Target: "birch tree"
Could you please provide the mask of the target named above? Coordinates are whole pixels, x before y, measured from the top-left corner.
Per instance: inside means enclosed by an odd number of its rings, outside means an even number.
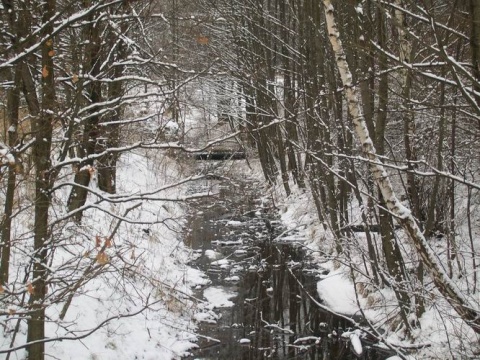
[[[352,74],[349,67],[336,22],[334,8],[330,0],[324,0],[326,23],[326,28],[335,56],[338,70],[341,77],[344,89],[344,93],[348,103],[348,108],[352,118],[355,133],[364,154],[370,165],[370,169],[375,182],[379,188],[389,210],[405,231],[413,245],[417,250],[424,263],[426,268],[438,290],[455,310],[458,314],[476,333],[480,333],[480,314],[477,303],[473,302],[465,296],[448,276],[425,238],[410,210],[400,203],[396,195],[390,180],[389,175],[377,154],[366,125],[358,95],[358,91],[352,81]]]

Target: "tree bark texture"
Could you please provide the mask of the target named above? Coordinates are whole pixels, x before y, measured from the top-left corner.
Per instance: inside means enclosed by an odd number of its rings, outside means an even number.
[[[34,121],[35,142],[33,148],[34,161],[36,170],[35,175],[36,199],[35,203],[33,271],[32,276],[32,291],[29,298],[30,316],[28,324],[27,342],[33,342],[27,347],[29,360],[44,360],[45,345],[41,340],[45,338],[45,308],[43,302],[45,298],[47,286],[46,281],[48,276],[47,261],[48,252],[47,247],[50,238],[48,222],[48,214],[50,206],[50,190],[51,186],[50,173],[50,158],[54,117],[55,100],[54,66],[54,38],[48,38],[42,45],[41,63],[42,67],[42,111]],[[55,13],[56,0],[47,0],[43,5],[42,19],[44,23],[48,22]],[[53,28],[53,24],[45,25],[45,33],[50,34]]]

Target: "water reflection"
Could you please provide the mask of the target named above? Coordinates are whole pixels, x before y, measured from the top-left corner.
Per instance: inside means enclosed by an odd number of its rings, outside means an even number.
[[[341,337],[342,332],[351,326],[346,320],[319,309],[304,290],[311,294],[316,294],[316,284],[315,271],[304,271],[307,265],[302,248],[292,243],[277,243],[273,241],[280,229],[275,230],[275,220],[252,197],[238,196],[232,200],[232,189],[223,189],[214,206],[206,201],[196,203],[188,225],[190,230],[185,239],[186,243],[201,254],[194,264],[209,274],[213,286],[223,286],[238,292],[234,307],[215,309],[222,315],[217,324],[201,324],[199,333],[205,336],[218,339],[220,343],[199,340],[199,350],[194,351],[194,359],[229,360],[297,359],[383,359],[388,356],[372,346],[364,346],[363,354],[358,358],[350,349],[350,344]],[[207,255],[207,250],[214,250],[230,261],[220,266]],[[240,280],[232,283],[232,278]]]

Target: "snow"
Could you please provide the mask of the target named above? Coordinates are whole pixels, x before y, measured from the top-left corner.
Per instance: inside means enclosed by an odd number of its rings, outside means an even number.
[[[211,262],[211,265],[223,267],[221,266],[228,266],[230,263],[231,262],[227,259],[222,259],[220,260]]]
[[[179,124],[172,120],[169,120],[164,126],[162,130],[163,132],[167,137],[167,139],[173,139],[174,136],[178,134],[179,130]]]
[[[198,322],[202,322],[212,324],[216,324],[220,316],[212,310],[205,306],[205,309],[199,312],[194,315],[194,319]]]
[[[381,326],[390,315],[389,310],[398,305],[394,292],[387,287],[379,288],[364,288],[360,280],[356,278],[356,285],[351,276],[350,264],[363,268],[362,249],[366,247],[366,238],[364,233],[356,233],[355,237],[351,239],[350,258],[344,258],[331,255],[334,251],[335,241],[328,228],[323,226],[318,220],[314,203],[309,194],[299,189],[294,189],[292,195],[286,199],[280,186],[272,190],[283,223],[286,228],[285,235],[290,231],[295,231],[297,240],[302,242],[304,247],[310,250],[312,255],[326,275],[318,274],[317,292],[322,304],[336,313],[348,316],[358,315],[367,317],[371,324],[379,324],[383,332],[382,337],[383,341],[395,346],[399,346],[407,349],[413,345],[411,339],[405,339],[404,335],[398,329]],[[434,305],[428,308],[419,320],[421,326],[413,331],[414,343],[422,349],[418,351],[418,359],[447,359],[464,356],[459,353],[451,352],[453,348],[462,348],[472,349],[478,341],[478,337],[460,320],[451,307],[442,299],[433,293],[435,297]],[[354,200],[351,205],[350,221],[361,223],[361,208]],[[358,340],[362,339],[359,333],[352,337],[347,332],[352,348],[358,346],[356,351],[360,351]],[[443,243],[436,243],[439,247],[436,252],[445,252]],[[412,253],[407,242],[404,251]],[[398,235],[402,239],[406,235],[399,230]],[[453,334],[463,334],[459,338]],[[405,356],[409,360],[415,357]],[[357,274],[359,278],[364,279]],[[358,295],[358,304],[356,299]]]
[[[209,249],[208,248],[205,252],[205,256],[206,256],[210,259],[217,259],[222,256],[222,254],[213,250]]]
[[[47,309],[46,337],[63,339],[46,343],[46,356],[66,360],[101,359],[160,359],[164,360],[177,359],[189,353],[198,339],[196,333],[199,322],[215,323],[219,316],[212,310],[216,307],[234,306],[230,300],[235,294],[216,288],[205,289],[206,302],[197,298],[192,289],[203,289],[211,283],[206,274],[187,265],[195,255],[182,241],[182,227],[185,222],[186,206],[178,201],[171,202],[167,199],[181,200],[193,195],[187,192],[190,183],[201,177],[189,177],[177,160],[158,150],[138,149],[121,155],[117,169],[117,194],[104,194],[92,179],[87,205],[92,207],[85,211],[81,226],[72,222],[64,222],[60,228],[53,227],[59,245],[49,269],[55,279],[48,291],[54,296],[64,290],[62,276],[70,276],[74,268],[80,283],[62,320],[60,316],[66,301],[51,305]],[[12,249],[12,272],[21,274],[30,261],[23,256],[31,250],[23,245],[30,238],[34,220],[29,208],[19,214],[13,230],[13,237],[22,237],[22,242]],[[68,198],[73,176],[70,165],[80,159],[68,159],[54,165],[63,168],[59,183],[52,193],[52,219],[60,221],[68,216],[65,203]],[[16,322],[14,317],[3,317],[4,336],[0,338],[0,349],[8,349]],[[101,248],[95,243],[98,236],[102,245],[118,223],[118,230],[112,238],[112,245],[104,248],[106,262],[99,267],[98,255]],[[22,321],[13,346],[21,346],[26,340],[26,324]],[[21,293],[25,291],[25,284],[15,281],[3,286],[10,292]],[[0,143],[0,162],[12,162],[13,158],[7,146]],[[12,303],[5,310],[23,311],[22,307]],[[25,358],[25,349],[13,354],[12,358]],[[87,271],[92,264],[99,273],[91,277]],[[208,251],[205,255],[211,258],[221,258],[219,253]],[[228,265],[228,260],[219,260],[219,266]],[[120,150],[136,148],[134,143],[126,146]],[[79,341],[74,338],[92,333]],[[84,167],[95,175],[95,168]],[[192,196],[204,196],[198,192]],[[240,280],[232,277],[232,281]]]
[[[363,352],[363,349],[361,341],[358,334],[357,333],[354,333],[350,334],[350,341],[352,345],[354,351],[357,356],[361,356]]]
[[[243,256],[247,254],[247,250],[238,249],[234,251],[233,255],[237,257]]]
[[[159,217],[158,208],[154,203],[144,202],[136,213],[132,213],[132,217],[149,224],[149,235],[142,231],[143,225],[123,224],[124,231],[115,237],[115,249],[109,249],[111,261],[115,263],[115,252],[126,246],[132,247],[131,256],[137,258],[139,269],[144,273],[138,279],[124,280],[120,287],[115,276],[101,276],[87,283],[79,294],[75,296],[63,322],[69,325],[70,330],[94,328],[100,321],[111,317],[114,319],[93,335],[79,341],[47,343],[47,352],[63,359],[83,359],[87,357],[110,360],[121,358],[130,359],[170,359],[186,354],[196,340],[194,318],[195,303],[189,296],[192,287],[208,285],[209,281],[201,272],[185,265],[190,257],[189,252],[178,239],[175,231],[169,231],[165,225],[155,223]],[[118,176],[119,194],[125,189],[139,192],[158,184],[158,169],[142,156],[132,154],[122,158]],[[100,212],[94,210],[85,214],[85,224],[98,232],[105,224],[105,216]],[[183,211],[178,205],[165,203],[161,209],[166,214],[177,218]],[[59,333],[60,329],[53,323],[48,323],[47,334]],[[58,318],[59,308],[50,309],[51,318]],[[60,253],[53,268],[61,266]],[[177,196],[179,189],[169,191],[169,195]],[[176,174],[172,170],[166,177],[167,181]],[[140,311],[138,315],[122,318],[123,314],[133,314]],[[115,212],[123,213],[120,206]]]
[[[317,283],[317,291],[320,297],[328,307],[337,312],[348,315],[355,315],[358,311],[358,307],[356,303],[355,290],[353,284],[347,279],[345,279],[342,271],[338,271],[330,274],[328,276]]]
[[[118,197],[134,199],[134,194],[149,193],[137,199],[139,206],[128,217],[139,224],[122,222],[120,233],[114,238],[114,246],[106,251],[110,260],[104,267],[110,271],[84,284],[73,299],[64,319],[60,322],[59,317],[63,303],[48,308],[48,316],[56,322],[47,323],[47,335],[52,336],[70,336],[82,334],[93,329],[103,321],[110,319],[105,326],[81,341],[52,342],[47,344],[47,355],[63,359],[174,359],[186,354],[197,339],[195,333],[199,322],[215,324],[219,318],[214,308],[233,307],[235,292],[219,286],[206,287],[211,283],[205,274],[186,265],[195,256],[182,242],[178,234],[185,215],[185,209],[177,203],[152,201],[154,196],[165,199],[185,199],[185,186],[169,186],[176,183],[182,185],[181,172],[176,163],[155,151],[135,151],[121,157],[118,170]],[[396,300],[389,288],[360,290],[358,280],[355,286],[348,263],[354,266],[363,266],[359,260],[365,239],[362,233],[355,236],[351,258],[332,258],[334,243],[330,230],[318,222],[314,205],[307,192],[294,189],[292,196],[286,198],[278,188],[272,187],[283,223],[288,229],[281,240],[302,242],[329,273],[320,277],[316,289],[325,306],[342,315],[360,315],[360,306],[371,323],[383,323]],[[415,344],[427,344],[420,354],[425,358],[438,358],[439,354],[450,357],[448,346],[467,347],[479,340],[458,318],[447,303],[438,298],[419,320],[421,327],[412,333]],[[118,217],[124,219],[125,205],[111,203],[108,209],[92,209],[85,213],[85,225],[80,230],[68,224],[62,229],[62,236],[72,241],[59,250],[50,269],[52,273],[60,272],[69,259],[69,253],[86,254],[80,265],[95,259],[98,249],[91,244],[96,235],[107,236],[114,223],[107,215],[107,210]],[[382,337],[391,344],[408,347],[409,339],[387,327]],[[212,261],[210,265],[228,269],[232,262],[214,250],[206,250],[204,255]],[[344,333],[357,355],[363,354],[361,333],[355,331]],[[398,215],[405,219],[411,216],[410,211],[393,197]],[[351,222],[359,221],[361,209],[352,201]],[[293,333],[290,329],[269,323],[264,328],[289,334]],[[6,148],[0,148],[1,159],[10,163],[16,161]],[[59,188],[54,200],[60,202],[67,198],[68,193]],[[92,187],[91,203],[106,195]],[[212,242],[219,245],[241,245],[243,240]],[[13,284],[4,287],[13,293],[22,289],[24,284]],[[195,298],[192,288],[203,289],[204,301]],[[128,278],[120,278],[114,269],[130,270]],[[118,260],[117,254],[128,255],[127,265]],[[229,221],[225,224],[232,227],[242,226],[240,221]],[[17,343],[24,341],[25,328],[23,324]],[[4,349],[9,346],[9,338],[5,337],[0,344]],[[226,281],[239,282],[240,276],[225,277]],[[478,294],[471,294],[471,303],[479,303]],[[17,252],[18,268],[26,265]],[[244,256],[245,250],[235,250],[234,256]],[[13,322],[9,321],[5,325],[7,333],[11,329]],[[168,122],[166,127],[174,129],[179,124]],[[21,312],[21,308],[13,305],[9,308]],[[297,339],[298,342],[312,340],[306,337]],[[289,236],[287,232],[296,230],[298,234]],[[245,344],[251,341],[245,338],[238,341]],[[388,360],[398,360],[400,356],[393,356]],[[25,352],[19,351],[17,355],[21,358]],[[17,229],[18,233],[23,234],[24,229]],[[250,271],[258,271],[253,265]],[[32,220],[26,217],[25,224]]]
[[[237,296],[237,294],[225,288],[221,287],[210,287],[205,289],[203,295],[208,302],[217,308],[229,307],[233,307],[234,303],[232,301],[228,300]]]
[[[11,154],[6,146],[3,148],[0,147],[0,165],[8,164],[10,165],[14,165],[16,161],[15,162],[15,157]],[[2,146],[1,142],[0,145],[1,146]]]
[[[198,286],[205,286],[210,284],[211,282],[205,274],[199,270],[191,267],[185,267],[184,272],[185,270],[185,275],[189,282]]]
[[[235,221],[231,220],[233,221],[229,221],[225,224],[228,226],[237,227],[244,225],[243,224],[241,221]]]
[[[227,259],[219,259],[221,260],[211,262],[212,267],[213,266],[216,266],[222,269],[229,269],[232,265],[232,261],[231,261]]]
[[[320,337],[310,336],[307,336],[303,337],[295,339],[294,344],[300,344],[308,342],[312,342],[316,344],[319,344],[321,339]]]
[[[294,331],[291,330],[287,328],[283,328],[276,324],[268,324],[264,326],[264,328],[269,330],[272,332],[277,332],[285,334],[295,334]]]

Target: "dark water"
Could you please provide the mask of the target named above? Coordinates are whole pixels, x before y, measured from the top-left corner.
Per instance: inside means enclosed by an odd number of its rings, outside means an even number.
[[[351,344],[341,334],[352,326],[348,321],[320,309],[314,302],[321,301],[316,294],[317,277],[326,271],[308,262],[308,257],[300,243],[291,240],[296,234],[288,234],[288,241],[279,236],[282,231],[281,225],[275,218],[270,203],[256,199],[258,185],[250,181],[243,181],[236,184],[222,185],[217,183],[218,196],[214,199],[204,200],[193,203],[185,239],[186,243],[198,252],[199,258],[192,264],[208,274],[212,283],[208,286],[220,287],[237,295],[231,299],[235,306],[213,309],[220,317],[215,324],[200,323],[199,334],[219,341],[201,339],[191,358],[217,360],[304,359],[385,359],[389,355],[364,339],[362,355],[358,356],[353,352]],[[206,255],[210,249],[222,254],[218,259],[226,259],[219,263]],[[197,296],[202,296],[202,288]]]

